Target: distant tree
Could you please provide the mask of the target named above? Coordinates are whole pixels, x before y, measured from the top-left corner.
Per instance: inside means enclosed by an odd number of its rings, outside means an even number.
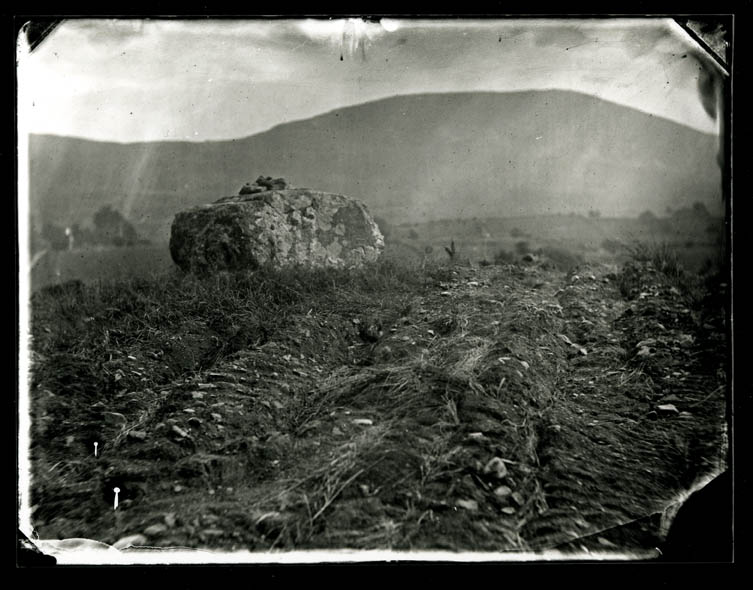
[[[514,238],[525,237],[526,237],[526,234],[522,230],[517,227],[513,227],[510,232],[510,236]]]
[[[408,237],[413,240],[415,240],[419,238],[419,234],[417,233],[415,229],[411,228],[408,234]]]
[[[135,228],[123,217],[121,213],[114,209],[109,204],[99,209],[93,216],[95,241],[99,243],[120,246],[129,246],[135,244],[138,238]]]
[[[641,222],[648,223],[655,221],[657,218],[655,214],[652,211],[648,210],[644,210],[638,217],[638,218]]]
[[[601,217],[601,212],[597,210],[595,210],[591,209],[593,210],[589,210],[588,214],[589,218],[597,218]]]

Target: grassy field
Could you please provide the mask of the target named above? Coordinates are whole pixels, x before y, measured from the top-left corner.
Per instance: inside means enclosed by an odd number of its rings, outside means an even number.
[[[447,258],[446,249],[454,240],[458,258],[469,263],[489,262],[518,259],[527,252],[549,254],[567,265],[583,262],[623,263],[631,258],[631,247],[638,243],[665,244],[676,252],[686,270],[696,272],[720,266],[722,256],[721,239],[722,225],[720,219],[684,219],[678,222],[663,220],[647,222],[632,218],[590,218],[574,215],[545,216],[478,220],[450,220],[419,224],[406,224],[388,228],[387,244],[399,245],[404,252],[415,259],[443,260]]]
[[[662,222],[646,223],[636,219],[608,219],[563,215],[533,217],[478,220],[452,220],[385,228],[387,249],[385,256],[394,261],[404,260],[420,263],[425,261],[444,262],[448,257],[444,249],[455,242],[458,260],[472,264],[516,260],[527,252],[541,252],[565,268],[581,262],[623,263],[630,258],[630,245],[640,242],[670,245],[687,271],[696,272],[721,264],[720,231],[710,233],[707,226],[715,223],[721,231],[720,221],[708,221],[673,223]],[[32,290],[77,279],[86,283],[150,277],[169,271],[174,267],[167,243],[148,246],[64,251],[48,251],[35,265],[31,274]]]
[[[125,247],[78,249],[70,251],[59,251],[49,250],[36,262],[30,274],[32,292],[49,285],[58,285],[68,281],[78,280],[88,283],[99,281],[108,282],[150,277],[168,272],[173,266],[167,244]]]
[[[444,229],[431,236],[442,250],[436,257],[402,247],[394,235],[381,261],[360,270],[260,271],[200,279],[174,271],[151,279],[61,285],[36,291],[32,301],[32,520],[41,538],[85,537],[111,544],[134,534],[135,545],[201,547],[222,550],[352,549],[599,552],[652,558],[663,541],[662,515],[681,490],[725,467],[725,397],[727,354],[723,276],[693,274],[680,267],[673,249],[649,243],[633,249],[625,264],[580,261],[575,252],[552,250],[528,261],[483,265],[444,255]],[[113,510],[113,487],[119,488],[119,509]],[[468,243],[456,238],[461,254]]]

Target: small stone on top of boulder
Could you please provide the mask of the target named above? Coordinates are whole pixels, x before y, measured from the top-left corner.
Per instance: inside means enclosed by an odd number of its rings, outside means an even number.
[[[284,178],[273,178],[269,176],[260,175],[253,183],[247,183],[240,189],[239,194],[241,195],[258,193],[273,190],[284,190],[290,188],[292,188]]]

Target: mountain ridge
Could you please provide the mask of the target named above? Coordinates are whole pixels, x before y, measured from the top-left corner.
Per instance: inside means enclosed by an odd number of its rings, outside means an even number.
[[[264,132],[229,140],[118,143],[50,135],[29,136],[31,213],[36,224],[52,219],[66,223],[81,222],[92,209],[107,203],[120,209],[151,239],[165,240],[173,217],[177,211],[236,193],[242,184],[261,174],[285,177],[294,185],[350,195],[366,203],[374,214],[396,221],[483,216],[503,216],[598,209],[607,215],[634,215],[648,208],[658,213],[699,201],[712,209],[720,200],[720,174],[716,164],[716,136],[582,93],[554,90],[547,91],[415,94],[397,96],[336,109],[307,119],[277,125]]]
[[[195,140],[185,139],[173,139],[138,141],[120,141],[112,139],[100,139],[81,136],[50,133],[30,133],[29,136],[48,137],[53,137],[72,140],[79,140],[107,144],[128,145],[151,144],[186,144],[190,145],[220,143],[245,140],[257,135],[270,132],[286,125],[298,123],[344,110],[404,97],[420,97],[438,95],[506,95],[527,94],[533,92],[556,92],[577,95],[596,99],[600,101],[637,112],[654,118],[672,123],[711,137],[716,138],[717,134],[709,133],[661,115],[652,113],[627,105],[590,94],[576,91],[556,88],[549,88],[545,89],[512,91],[505,92],[499,91],[457,91],[436,93],[426,92],[407,93],[374,99],[359,103],[355,103],[327,110],[309,117],[301,117],[278,123],[254,133],[246,134],[234,137]]]

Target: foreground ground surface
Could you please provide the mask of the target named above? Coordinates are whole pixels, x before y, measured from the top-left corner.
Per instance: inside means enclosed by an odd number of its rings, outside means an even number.
[[[41,539],[83,537],[111,544],[130,536],[134,545],[232,550],[355,549],[434,550],[499,552],[557,549],[645,555],[663,542],[661,515],[695,481],[726,467],[726,350],[724,310],[711,299],[690,298],[649,265],[582,266],[566,273],[534,262],[526,266],[453,267],[426,277],[419,287],[361,291],[330,289],[325,297],[299,301],[270,328],[198,366],[189,359],[206,352],[212,323],[170,330],[172,344],[159,350],[110,334],[102,318],[67,319],[45,301],[36,303],[32,392],[32,523]],[[105,341],[102,355],[90,369],[77,337],[96,326]],[[145,318],[140,329],[153,335],[164,329]],[[67,348],[61,353],[59,332],[66,330]],[[182,374],[166,371],[184,362]],[[115,486],[119,489],[117,510],[113,509]]]

